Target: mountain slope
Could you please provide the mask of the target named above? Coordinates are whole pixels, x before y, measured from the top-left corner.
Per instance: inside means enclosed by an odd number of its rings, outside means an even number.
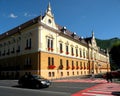
[[[97,39],[96,37],[96,39],[97,45],[101,48],[106,50],[108,47],[109,51],[115,43],[120,42],[120,39],[118,38],[114,38],[106,40]]]
[[[105,40],[96,39],[97,45],[101,48],[106,50],[108,48],[110,55],[110,62],[111,70],[115,70],[120,69],[120,39],[118,38],[111,38],[113,39]]]

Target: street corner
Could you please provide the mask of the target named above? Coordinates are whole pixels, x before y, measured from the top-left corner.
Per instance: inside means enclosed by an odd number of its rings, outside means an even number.
[[[86,89],[75,93],[70,96],[99,96],[97,95],[102,96],[120,96],[120,84],[116,83],[104,83],[102,84],[98,84],[92,87],[88,88],[86,88]]]

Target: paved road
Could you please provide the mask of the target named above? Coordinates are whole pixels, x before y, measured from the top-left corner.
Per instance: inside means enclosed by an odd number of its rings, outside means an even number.
[[[95,85],[97,84],[94,83],[90,83],[74,82],[53,82],[51,86],[49,88],[37,89],[35,89],[21,88],[17,85],[17,81],[9,80],[0,80],[0,96],[28,96],[26,95],[33,96],[71,96],[71,94],[73,94],[79,91]]]
[[[4,86],[0,86],[0,96],[70,96],[70,93],[62,92],[49,91],[43,90],[27,89],[19,88],[8,87]]]

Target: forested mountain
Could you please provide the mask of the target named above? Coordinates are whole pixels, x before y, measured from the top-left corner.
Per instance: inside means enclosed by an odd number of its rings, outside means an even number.
[[[116,44],[118,42],[120,42],[120,39],[119,38],[115,38],[104,40],[98,39],[96,38],[97,45],[101,48],[106,50],[108,47],[109,51],[115,43]]]
[[[111,70],[115,70],[120,69],[120,39],[118,38],[111,38],[113,39],[105,40],[96,39],[97,45],[101,48],[106,50],[108,47],[110,58]]]

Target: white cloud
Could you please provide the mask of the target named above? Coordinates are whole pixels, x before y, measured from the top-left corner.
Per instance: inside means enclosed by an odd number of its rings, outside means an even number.
[[[24,13],[25,18],[26,17],[28,17],[31,16],[27,13]]]
[[[26,12],[25,11],[24,16],[27,17],[36,16],[36,14],[30,14]]]
[[[18,16],[12,13],[8,16],[11,18],[17,18]]]

